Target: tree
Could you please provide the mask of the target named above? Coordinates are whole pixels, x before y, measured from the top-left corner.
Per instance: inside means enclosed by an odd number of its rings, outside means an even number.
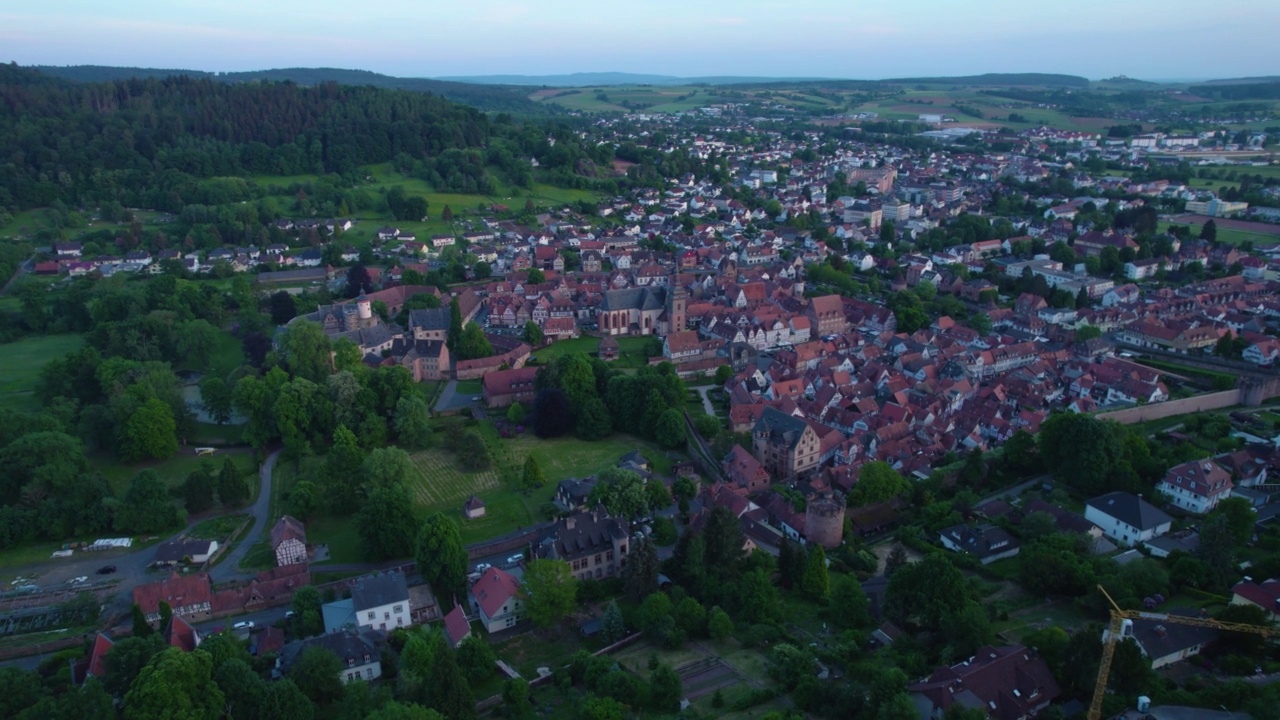
[[[722,640],[732,635],[734,629],[732,621],[729,616],[724,610],[717,606],[712,608],[709,614],[707,626],[709,636],[713,639],[718,640]]]
[[[871,621],[869,610],[870,603],[860,584],[852,577],[846,574],[837,574],[831,579],[830,598],[828,610],[829,616],[835,625],[846,628],[866,627]]]
[[[784,586],[789,588],[799,585],[804,576],[807,565],[804,550],[785,536],[780,541],[778,562],[780,579]]]
[[[682,411],[674,408],[669,408],[660,415],[654,431],[655,438],[662,447],[670,449],[682,447],[686,441],[686,427]]]
[[[944,618],[942,629],[943,635],[947,640],[951,656],[956,657],[969,656],[980,647],[990,642],[994,636],[986,609],[976,601],[968,600],[960,609]]]
[[[701,636],[705,633],[707,618],[706,608],[695,598],[688,596],[683,599],[676,607],[673,615],[676,621],[676,625],[688,636]]]
[[[403,396],[397,401],[393,425],[399,444],[409,448],[419,450],[429,447],[433,434],[429,423],[430,411],[426,403],[420,396],[415,394]]]
[[[311,701],[321,705],[327,705],[340,699],[343,693],[343,688],[340,676],[342,672],[342,662],[337,655],[325,648],[317,646],[311,646],[305,648],[295,662],[289,669],[288,676]]]
[[[151,635],[155,632],[153,628],[147,619],[139,604],[133,603],[131,610],[131,620],[132,636],[141,638]]]
[[[222,378],[215,375],[209,375],[202,379],[199,384],[201,404],[205,412],[219,425],[229,422],[232,413],[233,405],[232,390]]]
[[[472,429],[464,432],[458,442],[456,452],[459,463],[465,470],[474,471],[487,469],[492,464],[492,457],[489,449],[483,438],[478,431]]]
[[[136,534],[159,532],[174,527],[182,522],[182,513],[173,505],[167,486],[154,471],[147,469],[135,476],[117,510],[115,521],[115,526],[118,531]]]
[[[830,581],[826,561],[825,553],[821,545],[811,542],[804,573],[801,583],[801,587],[805,594],[814,599],[821,599],[826,597],[830,590]]]
[[[357,531],[361,540],[363,553],[367,560],[372,561],[409,557],[413,552],[413,539],[416,526],[416,521],[412,513],[413,502],[405,488],[401,487],[377,487],[370,495],[356,517]]]
[[[1089,495],[1094,495],[1109,489],[1116,489],[1111,481],[1116,467],[1125,460],[1120,427],[1115,422],[1098,420],[1089,416],[1073,413],[1057,413],[1044,420],[1038,440],[1041,455],[1048,468],[1060,480]]]
[[[782,606],[776,585],[773,584],[767,571],[762,569],[757,569],[742,575],[741,580],[738,584],[738,593],[741,604],[741,620],[753,624],[775,622],[782,616]]]
[[[123,716],[127,720],[149,720],[160,717],[216,720],[221,717],[225,709],[224,695],[212,679],[212,660],[208,654],[197,649],[189,653],[171,646],[155,657],[139,674],[124,697]]]
[[[291,608],[294,615],[293,619],[297,637],[308,637],[320,634],[324,631],[322,612],[322,598],[318,589],[311,585],[305,585],[294,592],[291,602]]]
[[[211,508],[214,503],[214,477],[210,466],[206,465],[188,475],[183,485],[183,497],[188,514],[200,514]]]
[[[1212,219],[1208,219],[1201,228],[1199,235],[1199,238],[1212,243],[1216,241],[1217,233],[1217,229],[1216,222]]]
[[[674,713],[679,711],[683,687],[679,677],[669,664],[661,664],[652,671],[650,678],[650,690],[649,695],[650,705],[654,710],[664,713]]]
[[[294,318],[297,314],[296,302],[293,295],[287,291],[281,290],[271,295],[270,303],[272,323],[276,325],[284,325]]]
[[[1077,342],[1083,342],[1094,339],[1100,338],[1102,334],[1101,328],[1093,325],[1086,324],[1076,329],[1075,338]]]
[[[453,212],[450,206],[447,203],[443,208],[441,212],[441,220],[445,222],[452,222],[454,218]]]
[[[943,620],[961,609],[968,597],[964,579],[959,570],[944,556],[930,553],[920,561],[900,567],[891,577],[885,594],[885,612],[891,618],[900,623],[911,621],[924,628],[935,630],[940,628]]]
[[[602,618],[601,633],[606,644],[613,644],[625,638],[627,634],[627,629],[620,609],[615,600],[611,600]]]
[[[540,268],[531,268],[528,272],[526,282],[526,284],[541,284],[546,282],[545,274]]]
[[[849,497],[849,505],[855,507],[862,506],[891,499],[909,491],[910,487],[902,476],[887,463],[882,461],[873,461],[862,466],[856,483]]]
[[[459,359],[464,360],[488,357],[495,354],[491,344],[484,334],[482,329],[475,323],[471,322],[466,324],[457,343],[456,352]]]
[[[521,480],[521,488],[525,490],[530,490],[542,487],[545,481],[542,471],[538,462],[535,457],[531,454],[526,459],[523,469]]]
[[[432,667],[428,684],[428,698],[430,707],[451,720],[472,720],[476,719],[475,700],[469,685],[455,659],[453,652],[446,650],[438,654]]]
[[[657,591],[658,587],[659,561],[657,550],[650,538],[644,538],[637,543],[633,543],[632,553],[623,569],[623,582],[628,596],[637,602]]]
[[[165,640],[153,631],[145,635],[129,637],[117,641],[104,657],[104,666],[105,674],[102,680],[107,691],[117,697],[123,697],[143,669],[157,655],[166,648]]]
[[[475,682],[480,682],[491,676],[496,668],[496,655],[488,642],[474,635],[470,635],[461,642],[456,650],[458,664],[468,679]]]
[[[415,556],[419,572],[432,589],[445,611],[452,609],[456,601],[466,596],[466,579],[469,557],[462,542],[459,529],[452,519],[441,513],[436,513],[424,521],[418,536]]]
[[[644,481],[637,472],[614,467],[606,469],[597,475],[597,482],[587,499],[590,505],[602,504],[611,515],[631,519],[639,517],[645,512],[648,505],[644,487]]]
[[[290,678],[284,678],[265,685],[262,703],[262,712],[264,717],[282,720],[312,720],[316,711],[312,702]]]
[[[575,421],[572,408],[567,397],[564,392],[557,388],[542,388],[535,397],[533,409],[534,418],[533,425],[535,434],[540,438],[547,439],[562,436],[574,427]]]
[[[364,478],[363,485],[367,493],[379,488],[403,488],[407,486],[408,480],[414,472],[413,464],[407,452],[398,448],[379,448],[370,453],[362,462],[360,468],[360,475]]]
[[[455,296],[450,303],[450,324],[447,334],[446,344],[451,352],[457,353],[459,344],[461,341],[463,330],[463,324],[459,301]]]
[[[176,423],[170,406],[159,398],[151,397],[141,404],[130,416],[122,428],[119,443],[120,456],[123,460],[132,462],[151,459],[167,459],[177,451]]]
[[[576,432],[580,439],[591,441],[605,438],[613,432],[613,420],[604,401],[597,397],[590,397],[582,406],[577,414],[576,427]]]
[[[349,268],[346,277],[346,281],[344,293],[347,298],[354,298],[364,293],[373,292],[373,284],[370,274],[367,269],[363,264],[357,263]]]
[[[1254,530],[1256,518],[1256,513],[1247,499],[1239,497],[1230,497],[1220,501],[1211,513],[1211,516],[1222,516],[1226,518],[1225,523],[1237,547],[1243,546],[1249,542]]]
[[[221,504],[226,507],[239,507],[247,502],[251,494],[251,490],[240,471],[231,457],[226,457],[218,476],[218,494]]]
[[[1019,555],[1019,579],[1030,592],[1041,595],[1058,594],[1073,596],[1085,595],[1096,583],[1096,577],[1092,566],[1076,538],[1069,536],[1057,534],[1033,540],[1025,545]]]
[[[503,703],[512,717],[523,718],[530,714],[532,708],[529,699],[529,690],[528,681],[518,677],[509,679],[504,682],[502,693]]]
[[[543,343],[544,335],[541,326],[531,320],[525,323],[523,334],[523,340],[533,348],[537,348]]]
[[[526,565],[521,591],[521,596],[525,603],[528,616],[538,628],[549,628],[573,611],[576,604],[577,581],[567,562],[557,560],[533,559]]]
[[[285,360],[291,375],[303,378],[317,384],[323,384],[332,370],[330,343],[318,323],[305,320],[298,320],[289,324],[282,333],[280,339],[281,356]]]
[[[522,404],[518,402],[513,402],[508,408],[506,415],[508,422],[517,425],[522,424],[526,418],[526,411]]]

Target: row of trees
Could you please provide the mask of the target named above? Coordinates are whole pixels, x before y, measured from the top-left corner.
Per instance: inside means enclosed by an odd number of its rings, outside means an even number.
[[[555,437],[574,430],[580,439],[597,440],[622,430],[655,440],[662,446],[673,448],[683,446],[687,435],[683,412],[686,396],[686,388],[670,363],[642,367],[633,376],[611,369],[606,362],[582,353],[567,353],[540,370],[536,379],[537,395],[534,406],[534,430],[541,437]]]

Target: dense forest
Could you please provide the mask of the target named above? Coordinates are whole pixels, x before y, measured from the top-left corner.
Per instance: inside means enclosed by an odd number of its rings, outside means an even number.
[[[179,76],[211,80],[222,83],[291,82],[305,87],[333,82],[343,85],[376,87],[434,94],[452,101],[473,106],[481,110],[543,115],[559,111],[558,106],[534,102],[528,98],[526,90],[502,85],[453,82],[423,78],[407,78],[384,75],[368,71],[332,68],[290,68],[253,71],[212,73],[194,70],[81,65],[77,66],[34,66],[42,73],[73,81],[94,83],[143,78],[160,79]]]
[[[189,225],[226,221],[223,236],[234,225],[263,225],[275,217],[260,204],[238,205],[262,199],[269,189],[252,181],[255,176],[320,175],[323,186],[285,187],[289,192],[306,191],[297,212],[311,215],[385,209],[386,199],[356,189],[370,164],[386,163],[442,192],[496,194],[501,186],[527,188],[537,179],[561,187],[616,193],[623,187],[703,169],[701,161],[649,152],[626,178],[614,177],[614,147],[594,142],[570,119],[520,119],[505,113],[490,115],[430,94],[326,83],[308,88],[289,82],[226,84],[210,78],[172,77],[73,83],[13,65],[0,65],[0,206],[0,216],[46,205],[65,215],[69,208],[100,207],[119,216],[121,208],[145,208],[173,213]],[[234,208],[259,218],[209,218]]]

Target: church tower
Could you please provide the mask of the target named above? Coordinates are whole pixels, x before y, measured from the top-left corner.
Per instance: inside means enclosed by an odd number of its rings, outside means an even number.
[[[679,284],[678,277],[673,280],[668,296],[668,305],[667,309],[670,326],[668,332],[672,333],[687,330],[686,312],[687,302],[687,293],[683,286]]]

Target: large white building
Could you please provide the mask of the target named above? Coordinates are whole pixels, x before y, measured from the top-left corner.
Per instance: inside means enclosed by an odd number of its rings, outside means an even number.
[[[481,621],[489,632],[497,632],[514,626],[524,616],[524,605],[519,595],[520,581],[512,574],[497,568],[490,567],[473,585],[470,592],[472,605],[478,614]]]
[[[1175,505],[1192,513],[1203,514],[1213,509],[1223,499],[1230,497],[1233,486],[1230,473],[1210,459],[1182,463],[1170,469],[1162,481],[1157,485],[1157,489],[1171,497]]]
[[[1130,546],[1145,542],[1168,532],[1173,521],[1170,516],[1139,497],[1130,493],[1117,491],[1089,500],[1086,504],[1085,518],[1098,526],[1106,536],[1123,545]]]

